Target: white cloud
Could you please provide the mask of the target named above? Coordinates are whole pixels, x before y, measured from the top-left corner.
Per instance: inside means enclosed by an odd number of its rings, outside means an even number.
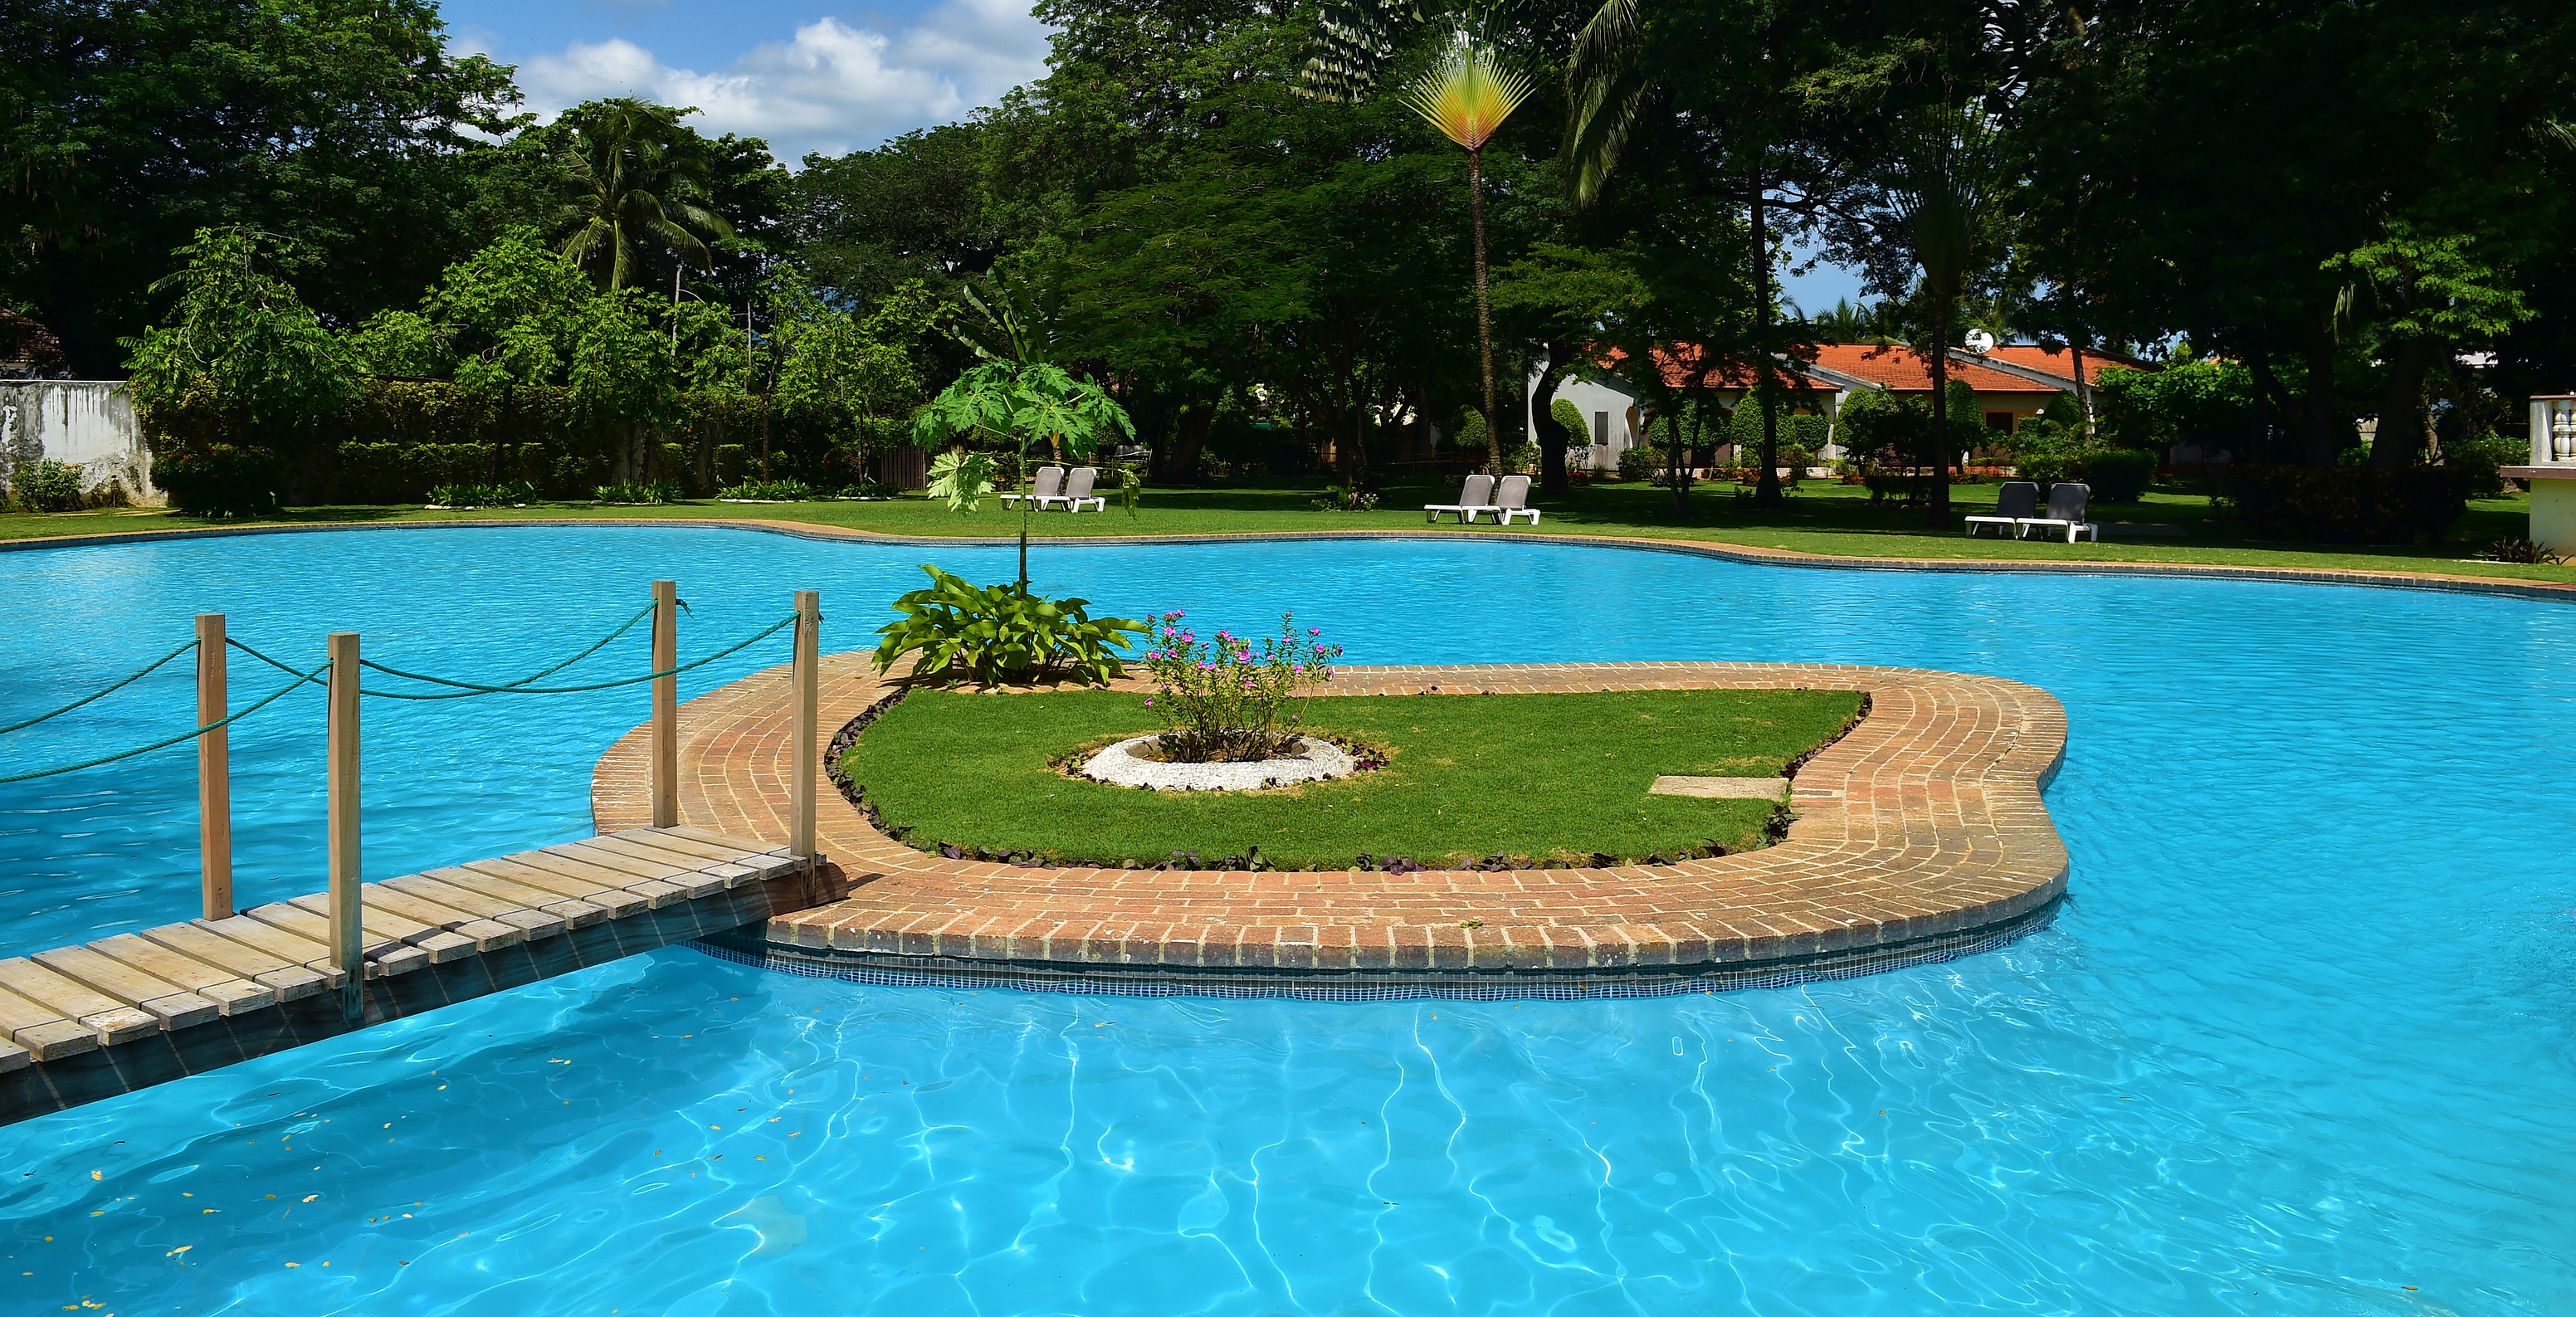
[[[652,51],[620,37],[597,43],[574,41],[560,53],[535,56],[520,65],[518,79],[531,109],[548,116],[597,96],[631,96],[701,109],[689,124],[710,135],[731,132],[767,138],[776,156],[792,165],[810,150],[834,154],[869,147],[914,128],[956,120],[1044,73],[1047,29],[1028,12],[1026,0],[944,0],[922,13],[914,24],[892,34],[850,26],[830,16],[798,28],[790,41],[761,43],[716,72],[667,65]]]

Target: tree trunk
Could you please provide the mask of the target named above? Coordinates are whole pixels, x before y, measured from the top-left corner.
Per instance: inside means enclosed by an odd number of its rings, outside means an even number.
[[[1683,463],[1685,459],[1680,422],[1682,409],[1677,404],[1668,408],[1668,476],[1671,486],[1674,511],[1677,517],[1687,517],[1689,512],[1688,489],[1689,481],[1684,473]]]
[[[1573,351],[1570,341],[1556,340],[1543,343],[1550,364],[1541,372],[1530,398],[1530,407],[1541,457],[1541,488],[1544,493],[1561,494],[1567,490],[1567,456],[1573,435],[1551,413],[1557,387],[1570,368]]]
[[[1206,439],[1211,432],[1218,405],[1217,400],[1213,399],[1204,404],[1190,404],[1180,410],[1175,427],[1174,438],[1165,463],[1166,469],[1158,474],[1159,479],[1171,484],[1192,485],[1197,484]]]
[[[2390,360],[2390,376],[2383,395],[2369,461],[2373,467],[2392,468],[2416,464],[2428,440],[2425,404],[2425,382],[2445,343],[2438,335],[2418,335],[2404,339]]]
[[[2089,444],[2096,440],[2096,423],[2092,397],[2084,366],[2084,357],[2080,339],[2070,339],[2070,350],[2072,357],[2072,369],[2083,427],[2085,441]]]
[[[1950,324],[1950,309],[1945,303],[1934,310],[1934,342],[1930,357],[1933,398],[1933,424],[1931,476],[1933,483],[1928,501],[1927,526],[1945,532],[1950,526],[1950,503],[1949,456],[1952,441],[1947,428],[1946,394],[1948,329]]]
[[[1469,149],[1469,157],[1474,270],[1484,419],[1486,423],[1491,468],[1498,479],[1503,473],[1502,429],[1497,408],[1493,352],[1488,296],[1486,231],[1481,182],[1481,149]]]
[[[1761,439],[1755,501],[1758,507],[1781,507],[1784,497],[1778,474],[1777,400],[1772,378],[1773,368],[1770,348],[1771,298],[1768,237],[1762,180],[1757,177],[1751,196],[1750,223],[1754,285],[1756,375],[1754,380],[1761,421]]]
[[[2253,389],[2253,416],[2248,448],[2240,460],[2252,463],[2268,462],[2271,452],[2271,404],[2276,385],[2269,365],[2264,336],[2258,328],[2247,360]]]
[[[2306,341],[2307,377],[2300,424],[2304,464],[2326,467],[2335,463],[2340,437],[2334,385],[2335,341],[2330,308],[2311,318],[2305,328]]]

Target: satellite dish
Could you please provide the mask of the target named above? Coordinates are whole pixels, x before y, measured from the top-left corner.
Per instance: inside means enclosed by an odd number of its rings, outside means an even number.
[[[1965,343],[1968,350],[1979,355],[1989,354],[1997,345],[1997,339],[1993,334],[1982,329],[1972,329],[1965,335]]]

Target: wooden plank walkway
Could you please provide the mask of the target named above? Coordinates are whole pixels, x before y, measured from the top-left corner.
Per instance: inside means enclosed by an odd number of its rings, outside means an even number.
[[[193,920],[0,961],[0,1124],[21,1120],[593,965],[839,899],[847,887],[836,869],[778,846],[687,826],[639,828],[362,885],[363,1014],[345,1020],[330,952],[326,893],[267,904],[221,920]]]

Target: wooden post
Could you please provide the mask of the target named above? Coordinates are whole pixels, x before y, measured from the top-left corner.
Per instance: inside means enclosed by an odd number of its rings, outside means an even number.
[[[357,1021],[363,1010],[363,985],[359,803],[360,791],[359,634],[333,632],[327,637],[329,659],[327,767],[330,936],[330,964],[343,975],[339,999],[344,1020]]]
[[[202,911],[207,920],[222,920],[235,914],[232,885],[228,753],[228,726],[199,734],[198,739]],[[225,614],[197,614],[197,726],[204,728],[228,717],[227,652]]]
[[[677,683],[676,674],[656,678],[651,685],[652,761],[651,765],[652,827],[669,828],[679,824],[677,796],[678,754]],[[651,643],[651,671],[669,673],[677,666],[676,603],[675,581],[653,581],[651,588],[655,607]]]
[[[792,671],[795,704],[792,753],[794,757],[793,790],[792,852],[798,857],[810,861],[815,856],[816,796],[819,761],[819,595],[814,590],[795,591],[796,618]]]

